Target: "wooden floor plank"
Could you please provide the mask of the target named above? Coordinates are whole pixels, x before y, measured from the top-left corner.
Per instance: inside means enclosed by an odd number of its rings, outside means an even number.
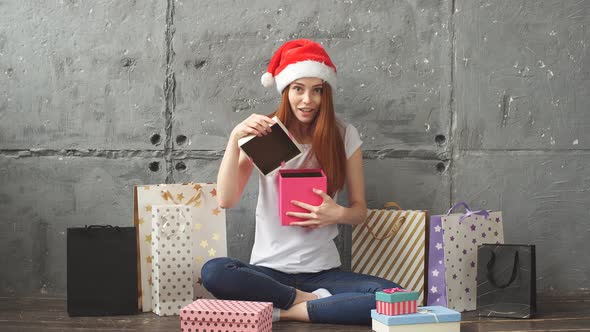
[[[59,331],[67,332],[80,331],[105,331],[110,332],[133,331],[141,332],[164,331],[180,331],[180,324],[177,316],[167,317],[160,317],[152,313],[146,313],[130,316],[96,317],[68,317],[66,310],[66,301],[62,298],[24,298],[0,297],[0,331],[4,332],[21,331]],[[527,320],[477,317],[475,312],[462,313],[461,332],[551,332],[590,331],[590,297],[544,297],[539,300],[538,307],[538,315],[533,319]],[[287,322],[273,323],[273,331],[282,332],[307,332],[326,331],[330,332],[371,331],[370,327],[359,326],[328,325]]]

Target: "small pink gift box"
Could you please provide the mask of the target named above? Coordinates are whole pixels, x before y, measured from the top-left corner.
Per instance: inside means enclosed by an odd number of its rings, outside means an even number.
[[[268,302],[234,301],[200,299],[184,307],[180,311],[181,327],[181,332],[202,332],[206,331],[225,332],[272,332],[272,311],[273,307],[272,303]]]
[[[377,301],[376,304],[376,311],[381,314],[391,316],[408,314],[417,313],[417,301],[407,301],[392,303]]]
[[[397,288],[390,288],[375,293],[376,299],[376,309],[377,313],[390,316],[409,314],[416,313],[417,311],[417,300],[419,296],[418,292]]]
[[[322,169],[283,169],[279,171],[279,212],[281,219],[281,224],[285,226],[289,225],[293,222],[304,221],[304,219],[285,215],[287,211],[309,213],[307,210],[292,204],[291,201],[295,200],[316,206],[320,205],[323,201],[320,195],[313,192],[314,188],[327,192],[327,178]]]

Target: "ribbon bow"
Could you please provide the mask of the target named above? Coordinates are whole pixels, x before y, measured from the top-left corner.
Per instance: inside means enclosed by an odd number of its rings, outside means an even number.
[[[436,324],[437,323],[439,323],[439,320],[437,315],[434,311],[427,309],[419,308],[417,311],[417,313],[424,314],[429,314],[434,316]]]
[[[462,222],[465,218],[472,216],[470,215],[482,215],[485,219],[489,218],[489,214],[486,210],[482,210],[474,211],[470,210],[468,206],[465,202],[459,202],[454,205],[448,210],[447,215],[448,215],[456,208],[460,206],[464,207],[466,211],[466,213],[461,216],[458,222]]]
[[[412,292],[409,290],[407,290],[397,287],[395,288],[384,289],[383,292],[390,294],[392,294],[398,292]]]

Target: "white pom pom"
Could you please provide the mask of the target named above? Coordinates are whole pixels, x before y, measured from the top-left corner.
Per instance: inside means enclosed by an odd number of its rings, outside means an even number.
[[[275,81],[271,73],[267,72],[261,76],[261,82],[264,87],[269,88],[273,86],[275,82]]]

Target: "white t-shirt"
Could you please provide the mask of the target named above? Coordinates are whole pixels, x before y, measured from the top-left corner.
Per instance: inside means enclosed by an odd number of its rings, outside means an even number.
[[[251,256],[250,263],[271,268],[286,273],[313,273],[341,266],[339,253],[333,240],[338,234],[338,225],[331,225],[323,228],[311,230],[296,226],[282,226],[279,218],[278,185],[278,171],[274,171],[266,176],[259,175],[259,193],[256,211],[256,223],[255,240]],[[302,154],[286,163],[284,168],[290,169],[311,168],[320,168],[317,160],[311,153],[311,144],[304,144]],[[361,146],[362,142],[357,130],[352,125],[340,123],[341,128],[343,128],[346,160]]]

